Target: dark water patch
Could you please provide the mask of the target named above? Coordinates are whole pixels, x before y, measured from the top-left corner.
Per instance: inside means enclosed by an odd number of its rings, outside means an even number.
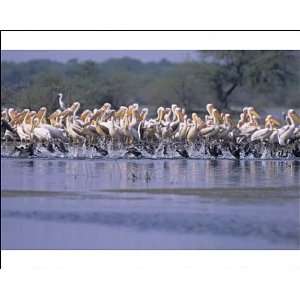
[[[268,199],[279,199],[296,200],[300,201],[300,186],[289,186],[286,190],[281,187],[242,187],[232,188],[234,187],[226,188],[212,188],[208,189],[202,188],[151,188],[147,189],[143,188],[126,189],[105,189],[101,192],[131,193],[137,193],[160,194],[169,194],[189,196],[196,196],[208,198],[226,198],[249,199],[257,199],[261,200]]]
[[[295,249],[299,249],[300,242],[299,227],[299,223],[295,222],[290,222],[286,224],[282,222],[270,221],[266,221],[262,218],[257,218],[255,223],[251,218],[243,217],[237,215],[231,216],[220,216],[216,219],[213,214],[205,213],[131,213],[101,212],[67,212],[53,211],[49,212],[41,211],[6,211],[2,212],[2,218],[10,218],[67,223],[87,223],[89,224],[132,228],[141,231],[160,231],[171,232],[179,234],[196,234],[194,235],[208,234],[228,236],[244,238],[246,237],[263,238],[275,243],[283,242],[291,246]]]
[[[122,195],[122,196],[118,195],[117,197],[111,193],[106,193],[108,192],[102,193],[73,192],[63,191],[45,191],[39,190],[41,191],[33,190],[1,190],[1,197],[5,198],[20,199],[36,199],[45,198],[48,200],[54,199],[71,200],[129,200],[143,200],[147,197],[127,195],[129,196]]]
[[[287,201],[298,201],[300,204],[300,187],[296,186],[290,186],[286,189],[275,187],[270,187],[250,188],[246,187],[228,188],[160,188],[156,188],[106,189],[95,191],[97,193],[60,191],[32,190],[1,190],[1,197],[10,198],[31,198],[66,199],[79,199],[99,200],[103,199],[110,200],[147,200],[151,194],[158,196],[176,195],[182,199],[190,199],[183,196],[192,196],[202,200],[211,199],[219,200],[220,199],[264,201],[274,201],[278,200]]]
[[[11,198],[28,197],[48,197],[52,198],[59,197],[74,197],[78,196],[78,193],[73,192],[59,191],[51,191],[23,190],[1,190],[1,197]]]

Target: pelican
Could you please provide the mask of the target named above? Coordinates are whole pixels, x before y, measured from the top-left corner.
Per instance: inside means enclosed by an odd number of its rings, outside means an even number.
[[[19,137],[21,141],[30,141],[30,137],[32,126],[32,122],[31,124],[32,119],[31,117],[31,113],[29,109],[24,109],[23,113],[20,114],[22,115],[18,117],[16,130]]]
[[[299,132],[299,128],[295,127],[300,124],[300,118],[298,114],[292,109],[289,109],[287,113],[287,117],[289,121],[290,125],[286,125],[283,130],[278,133],[278,140],[280,145],[283,146],[287,145],[288,141],[295,137],[295,133]]]
[[[265,128],[259,129],[254,132],[251,136],[251,141],[255,141],[258,140],[263,141],[269,138],[270,136],[273,132],[273,128],[272,124],[274,124],[274,120],[272,123],[271,121],[273,117],[272,115],[268,115],[265,119]]]
[[[186,138],[188,131],[189,127],[188,129],[188,119],[187,115],[184,115],[183,120],[184,121],[180,123],[179,128],[176,134],[175,133],[175,138],[180,140],[184,140]]]
[[[247,136],[247,137],[252,135],[256,130],[260,129],[260,127],[258,121],[260,119],[260,115],[255,111],[253,107],[248,107],[244,110],[246,110],[246,114],[245,118],[247,121],[242,125],[239,128],[241,135]]]
[[[208,104],[208,108],[207,109],[210,115],[207,121],[206,122],[206,127],[200,130],[200,134],[205,138],[207,139],[210,138],[216,138],[220,132],[221,128],[219,124],[222,123],[219,112],[218,113],[217,109],[210,107],[212,106]]]
[[[81,128],[80,124],[76,123],[75,115],[77,110],[78,110],[78,106],[77,104],[72,108],[70,108],[66,114],[66,131],[68,135],[72,140],[73,142],[78,143],[83,143],[86,139],[82,136],[81,131],[82,133],[82,126]]]
[[[32,133],[32,139],[37,141],[40,142],[50,142],[51,140],[51,136],[50,132],[47,128],[43,127],[39,127],[40,121],[41,120],[37,117],[36,116],[33,120]]]
[[[201,149],[200,145],[204,145],[205,151],[215,158],[223,154],[223,150],[228,150],[235,158],[239,159],[241,150],[247,155],[251,153],[256,157],[260,157],[264,149],[269,149],[272,156],[282,152],[291,154],[298,158],[300,151],[299,147],[300,133],[300,116],[295,110],[289,109],[285,115],[285,124],[280,122],[272,115],[268,115],[263,119],[252,106],[247,106],[242,109],[239,120],[234,121],[230,114],[220,111],[210,103],[206,105],[207,113],[203,121],[195,112],[187,114],[185,108],[173,104],[169,107],[157,107],[155,118],[148,117],[149,111],[147,107],[141,108],[137,102],[127,106],[114,107],[108,102],[97,108],[86,109],[80,113],[81,104],[77,101],[67,107],[62,101],[62,94],[58,94],[60,108],[48,113],[47,107],[43,106],[36,111],[26,108],[20,111],[13,108],[4,108],[1,112],[1,134],[6,142],[10,141],[47,144],[48,151],[53,152],[57,150],[64,153],[68,151],[64,143],[83,144],[94,149],[104,157],[109,142],[116,148],[124,147],[128,153],[140,151],[141,147],[150,154],[160,153],[167,154],[170,149],[184,157],[188,156],[185,146],[194,147],[196,151]]]
[[[193,113],[192,116],[192,123],[189,128],[187,133],[187,137],[186,138],[188,143],[192,144],[198,138],[199,128],[200,127],[198,123],[199,118],[197,114],[195,113]]]

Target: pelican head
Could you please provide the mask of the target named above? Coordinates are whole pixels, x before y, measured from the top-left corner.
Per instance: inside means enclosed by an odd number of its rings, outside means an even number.
[[[149,111],[148,108],[143,108],[141,111],[141,116],[142,120],[145,120],[147,116]]]
[[[214,119],[214,123],[217,124],[222,124],[222,120],[221,116],[218,111],[218,110],[214,108],[213,110],[212,108],[212,115]]]
[[[158,107],[157,112],[157,114],[159,114],[164,111],[164,107],[160,106],[162,107]]]
[[[172,104],[171,107],[171,109],[174,113],[177,106],[176,104]]]
[[[113,109],[109,111],[109,113],[110,117],[114,119],[115,121],[116,116],[116,112],[117,114],[116,110]]]
[[[38,117],[34,117],[32,121],[32,128],[34,128],[38,126],[40,122],[39,118]]]
[[[85,110],[81,113],[80,118],[84,123],[85,121],[92,113],[89,109],[88,109]]]
[[[111,104],[108,102],[107,102],[103,104],[103,106],[105,109],[106,110],[110,110],[111,108]]]
[[[7,110],[8,114],[9,115],[10,115],[15,112],[15,109],[14,108],[10,108]]]
[[[244,107],[242,110],[242,112],[246,114],[248,111],[248,107]]]
[[[211,115],[212,117],[212,112],[214,108],[213,104],[210,103],[206,105],[206,109],[210,116]]]
[[[77,101],[72,104],[71,109],[73,112],[78,111],[80,107],[80,102]]]
[[[44,113],[47,112],[47,108],[46,107],[42,107],[38,110]]]
[[[69,108],[65,109],[62,113],[61,111],[60,117],[65,118],[63,117],[67,117],[67,116],[72,114],[73,112],[72,108]]]
[[[127,110],[127,107],[125,106],[120,106],[118,110],[115,115],[117,118],[123,118]]]
[[[273,127],[280,127],[281,125],[280,121],[276,120],[273,116],[270,121]]]
[[[157,109],[158,121],[161,121],[163,117],[164,113],[164,109],[165,111],[164,107],[160,106],[162,107],[160,107]]]
[[[294,122],[297,126],[297,124],[300,125],[300,117],[294,109],[289,109],[287,115],[292,119],[293,119]]]
[[[129,105],[127,111],[127,115],[130,116],[132,115],[133,105]]]
[[[180,107],[176,107],[175,110],[176,115],[177,114],[181,112],[181,108]]]
[[[119,108],[119,112],[123,112],[127,111],[128,108],[125,106],[120,106]]]
[[[16,115],[16,117],[19,121],[21,118],[21,121],[24,116],[24,118],[29,114],[30,110],[28,109],[24,109],[24,110]]]
[[[138,103],[134,103],[132,106],[134,110],[139,110],[139,104]]]
[[[228,113],[227,112],[224,116],[224,123],[228,125],[233,125],[233,120],[231,119],[231,115]]]
[[[257,113],[253,107],[248,107],[247,110],[248,114],[251,115],[251,116],[257,118],[255,119],[260,119],[260,115]]]
[[[61,111],[62,110],[58,109],[52,113],[48,118],[51,119],[57,118],[61,113]]]
[[[171,108],[170,107],[166,107],[165,110],[166,113],[170,113],[171,112]]]
[[[270,121],[271,120],[273,116],[269,114],[269,115],[266,116],[265,121],[266,122]]]
[[[1,113],[1,118],[7,119],[8,115],[7,109],[4,109]]]
[[[197,123],[198,117],[197,113],[193,112],[192,115],[192,121],[195,123]]]
[[[272,120],[273,116],[269,114],[269,115],[266,116],[265,121],[265,128],[269,127],[273,127],[273,123]],[[275,123],[274,124],[275,126]]]

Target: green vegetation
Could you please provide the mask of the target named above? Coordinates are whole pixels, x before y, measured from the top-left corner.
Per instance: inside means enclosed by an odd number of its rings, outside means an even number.
[[[56,96],[58,92],[64,93],[64,101],[68,104],[76,100],[81,102],[83,108],[90,107],[98,107],[105,102],[110,101],[114,106],[125,105],[135,102],[149,106],[168,105],[175,103],[182,105],[189,110],[201,110],[208,101],[226,109],[239,108],[244,105],[253,105],[266,108],[278,106],[295,107],[300,107],[300,56],[298,51],[200,51],[199,60],[176,64],[163,60],[158,63],[144,63],[131,58],[113,59],[100,63],[92,61],[79,62],[75,60],[71,60],[66,63],[61,63],[45,60],[36,60],[23,63],[1,62],[1,101],[2,107],[15,106],[21,108],[27,107],[33,109],[46,105],[51,110],[58,108],[56,101]]]

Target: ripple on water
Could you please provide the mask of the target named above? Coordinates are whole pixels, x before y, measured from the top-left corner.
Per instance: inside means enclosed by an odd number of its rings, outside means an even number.
[[[139,160],[41,159],[11,159],[1,158],[1,200],[3,233],[2,244],[4,248],[71,248],[124,248],[164,249],[173,248],[179,249],[194,248],[198,249],[209,248],[257,248],[261,247],[273,249],[284,248],[299,248],[299,198],[300,166],[298,161],[259,160],[254,161],[178,159],[158,160],[143,159]],[[75,239],[80,233],[80,239]]]

